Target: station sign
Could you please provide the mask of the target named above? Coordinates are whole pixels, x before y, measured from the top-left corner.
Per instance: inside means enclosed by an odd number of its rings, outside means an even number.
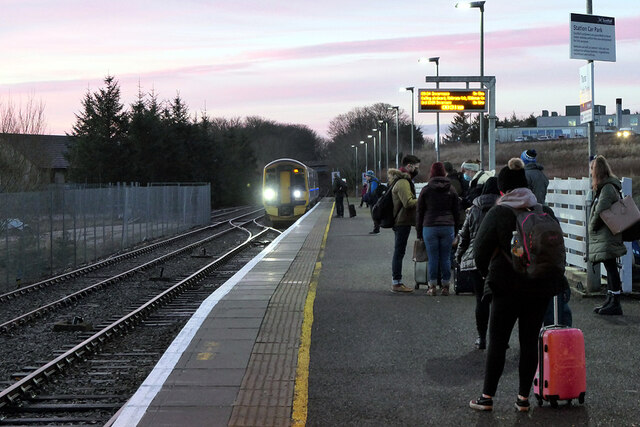
[[[571,13],[570,52],[570,58],[575,59],[594,60],[616,62],[615,30],[615,18],[602,16],[577,14]]]
[[[487,112],[487,90],[477,89],[470,90],[468,89],[419,89],[419,107],[418,112],[450,112],[454,113],[461,112]]]
[[[579,95],[580,103],[580,124],[593,121],[593,89],[594,85],[593,72],[594,65],[592,61],[579,69],[580,77],[580,91]]]

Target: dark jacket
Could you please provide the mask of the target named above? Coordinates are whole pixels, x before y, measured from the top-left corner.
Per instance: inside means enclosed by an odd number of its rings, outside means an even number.
[[[626,248],[622,241],[622,234],[613,235],[609,229],[600,217],[600,213],[608,208],[620,198],[619,193],[621,186],[620,182],[617,178],[611,177],[607,177],[597,188],[589,218],[589,260],[592,262],[601,262],[609,259],[613,259],[626,254]]]
[[[390,189],[393,185],[392,192],[392,196],[394,207],[395,225],[401,226],[406,225],[415,226],[415,212],[417,200],[415,192],[415,187],[409,174],[398,169],[389,168],[387,175]]]
[[[486,283],[494,294],[507,295],[515,294],[525,296],[552,296],[557,294],[561,291],[563,282],[562,275],[555,280],[529,280],[514,270],[509,256],[512,234],[516,229],[516,216],[511,208],[522,208],[533,207],[537,202],[534,194],[527,188],[517,188],[498,199],[497,204],[487,212],[479,228],[474,241],[474,257],[476,266],[486,279]],[[548,207],[543,205],[543,211],[555,218],[555,213]]]
[[[532,161],[525,166],[525,173],[529,187],[536,197],[538,203],[545,204],[547,189],[549,184],[549,180],[543,172],[544,167]]]
[[[339,197],[343,197],[346,194],[347,190],[347,184],[338,177],[337,176],[334,180],[332,187],[332,190],[335,196]]]
[[[457,194],[451,186],[449,179],[445,177],[433,177],[428,182],[426,186],[422,189],[418,199],[417,208],[416,224],[419,236],[423,236],[421,227],[442,226],[456,226],[459,222],[459,199]]]
[[[483,219],[486,214],[495,204],[499,197],[497,194],[483,194],[475,199],[472,206],[467,211],[465,221],[459,233],[459,240],[456,252],[456,257],[462,271],[477,269],[476,268],[474,257],[474,241],[478,230]]]

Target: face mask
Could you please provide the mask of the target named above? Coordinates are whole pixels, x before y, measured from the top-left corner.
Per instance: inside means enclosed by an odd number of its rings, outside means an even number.
[[[468,182],[470,182],[472,178],[468,175],[467,174],[463,174],[464,180]]]
[[[412,179],[416,177],[418,174],[418,169],[414,169],[411,173],[410,171],[410,175]]]

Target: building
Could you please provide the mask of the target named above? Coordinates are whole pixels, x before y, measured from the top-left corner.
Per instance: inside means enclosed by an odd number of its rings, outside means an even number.
[[[496,142],[510,142],[519,139],[529,140],[546,139],[579,138],[587,137],[587,124],[580,124],[580,105],[570,105],[565,107],[565,115],[561,116],[556,112],[542,111],[542,115],[536,118],[537,127],[519,128],[496,128]],[[606,106],[600,105],[594,105],[594,120],[596,133],[612,132],[621,128],[630,129],[636,133],[640,133],[640,114],[631,114],[630,110],[622,110],[621,105],[622,99],[617,99],[616,114],[606,114]]]

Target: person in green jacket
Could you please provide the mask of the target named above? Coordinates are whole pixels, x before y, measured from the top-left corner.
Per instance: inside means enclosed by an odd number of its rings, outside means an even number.
[[[600,217],[600,213],[609,208],[620,199],[621,182],[612,172],[610,166],[604,156],[598,155],[592,161],[590,167],[594,197],[589,219],[589,262],[603,264],[607,273],[607,296],[604,304],[595,308],[594,312],[601,315],[623,315],[622,308],[620,303],[621,281],[616,258],[626,255],[626,248],[623,243],[621,234],[614,235]]]
[[[392,261],[392,291],[400,293],[410,293],[414,291],[402,283],[402,265],[411,228],[415,225],[417,199],[416,194],[415,187],[412,180],[417,176],[419,169],[420,159],[413,155],[405,155],[402,160],[402,166],[398,169],[390,168],[387,173],[389,186],[392,192],[395,222],[393,228],[395,238],[394,251]]]

